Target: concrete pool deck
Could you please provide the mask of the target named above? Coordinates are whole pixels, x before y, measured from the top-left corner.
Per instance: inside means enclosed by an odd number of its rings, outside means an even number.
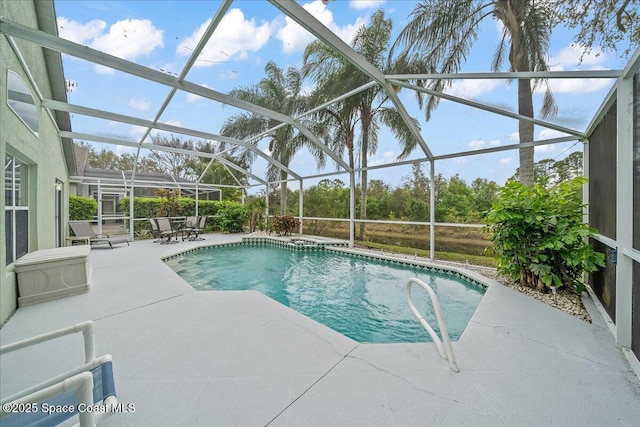
[[[112,353],[119,402],[135,404],[135,412],[115,414],[101,425],[126,426],[274,426],[537,425],[637,425],[640,418],[640,382],[615,343],[608,328],[589,297],[584,301],[594,321],[591,325],[501,285],[491,285],[462,338],[453,344],[460,372],[453,373],[431,344],[359,344],[254,291],[196,292],[164,263],[160,258],[198,246],[239,241],[243,235],[208,234],[205,241],[163,245],[144,240],[111,249],[94,248],[90,253],[91,290],[87,293],[20,308],[0,330],[0,345],[88,320],[95,321],[96,354]],[[82,362],[82,338],[80,334],[0,358],[0,396],[4,397]]]

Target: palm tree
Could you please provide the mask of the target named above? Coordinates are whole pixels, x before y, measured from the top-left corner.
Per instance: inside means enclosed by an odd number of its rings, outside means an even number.
[[[286,115],[295,116],[306,109],[306,99],[302,92],[302,85],[303,79],[299,70],[291,66],[285,72],[271,60],[265,67],[266,77],[253,87],[234,89],[229,94],[235,97]],[[306,145],[317,161],[319,168],[325,165],[325,153],[314,144],[310,144],[308,139],[290,125],[278,128],[266,136],[269,140],[269,149],[272,157],[287,167],[297,152]],[[222,135],[244,140],[247,140],[279,125],[279,121],[254,113],[239,113],[228,118],[224,123],[221,130]],[[281,195],[280,202],[280,214],[286,214],[287,199],[287,173],[274,166],[270,165],[267,171],[267,178],[272,181],[280,180]],[[244,150],[239,156],[240,160],[249,163],[255,159],[255,153],[249,150]],[[257,145],[258,140],[252,142]]]
[[[456,73],[477,39],[479,25],[485,18],[492,17],[502,24],[503,32],[491,65],[494,71],[498,71],[507,56],[510,72],[548,71],[545,58],[547,54],[553,16],[544,7],[544,2],[536,2],[529,0],[424,0],[411,12],[411,21],[400,33],[392,49],[404,48],[399,57],[406,62],[411,58],[420,57],[429,65],[426,70],[444,73]],[[518,79],[518,113],[527,117],[534,117],[532,82],[528,79]],[[527,147],[519,149],[520,170],[519,179],[525,185],[534,186],[534,147]],[[541,113],[542,117],[553,117],[558,111],[546,80],[535,79],[533,83],[534,89],[540,85],[545,85],[545,92]],[[521,143],[533,141],[534,125],[531,121],[519,120],[519,138]],[[419,83],[432,90],[441,92],[451,84],[450,80],[437,79]],[[426,106],[426,117],[429,121],[431,112],[437,105],[439,98],[431,96]],[[419,93],[420,106],[423,101]]]
[[[361,177],[360,219],[366,219],[366,207],[368,176],[367,169],[369,156],[376,153],[378,142],[378,134],[381,123],[388,127],[398,139],[404,148],[399,158],[405,158],[416,145],[416,141],[405,121],[397,110],[387,105],[388,97],[381,86],[374,86],[322,111],[337,125],[338,132],[333,136],[343,138],[341,146],[348,148],[349,166],[355,167],[355,148],[359,149]],[[370,82],[370,78],[364,74],[335,51],[319,41],[315,41],[306,48],[304,56],[303,74],[312,78],[317,86],[314,97],[324,100],[332,99],[346,92]],[[352,48],[384,73],[397,72],[397,64],[388,61],[392,23],[391,19],[385,20],[383,10],[378,10],[372,17],[368,26],[363,26],[358,29],[351,43]],[[360,125],[359,139],[355,140],[355,124],[358,119]],[[360,237],[365,238],[365,223],[360,223]],[[334,143],[341,143],[334,138]]]

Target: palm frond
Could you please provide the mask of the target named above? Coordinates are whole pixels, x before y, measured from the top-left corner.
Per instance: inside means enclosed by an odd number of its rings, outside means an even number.
[[[477,39],[478,26],[483,19],[491,13],[484,10],[491,6],[492,2],[449,0],[426,0],[416,6],[410,16],[411,20],[401,32],[390,50],[391,55],[398,49],[402,49],[399,57],[404,64],[417,55],[422,56],[421,63],[429,72],[454,73],[459,71],[462,63],[469,53],[473,44]],[[415,82],[425,85],[428,89],[441,92],[450,85],[451,81],[439,79],[426,82]],[[425,107],[425,116],[428,121],[434,108],[439,104],[439,98],[427,95],[428,101]],[[418,96],[419,105],[423,107],[422,96]]]
[[[399,160],[405,159],[413,150],[417,146],[417,141],[414,135],[402,116],[395,108],[384,108],[379,111],[381,121],[390,129],[399,142],[402,149],[402,151],[397,158]],[[420,128],[419,122],[414,118],[412,118],[413,123],[419,130]]]

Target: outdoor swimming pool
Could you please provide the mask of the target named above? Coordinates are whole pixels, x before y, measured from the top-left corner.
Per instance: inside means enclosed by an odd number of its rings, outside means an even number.
[[[456,340],[461,336],[485,291],[484,286],[449,272],[436,271],[422,266],[393,263],[376,258],[352,255],[325,249],[299,250],[267,245],[236,244],[208,247],[169,258],[164,261],[196,290],[255,290],[359,342],[370,343],[408,343],[432,341],[409,309],[406,298],[405,285],[410,278],[417,277],[430,285],[438,296],[451,340]],[[414,303],[429,323],[439,333],[437,322],[427,295],[420,287],[413,287]]]

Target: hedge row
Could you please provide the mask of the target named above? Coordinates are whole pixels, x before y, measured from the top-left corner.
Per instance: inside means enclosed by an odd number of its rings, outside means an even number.
[[[199,201],[198,215],[203,215],[208,216],[207,225],[207,230],[218,230],[224,232],[241,232],[247,221],[249,212],[248,208],[237,202],[225,201],[213,201],[203,200]],[[165,199],[146,197],[135,197],[133,207],[133,218],[151,218],[163,216]],[[195,216],[196,203],[194,199],[188,198],[178,198],[174,211],[170,213],[170,216]],[[129,197],[125,197],[120,202],[122,212],[128,217],[130,213],[129,206],[130,201]],[[150,229],[149,222],[139,221],[136,224],[136,229],[141,230]]]
[[[70,195],[69,198],[69,219],[73,221],[84,220],[93,220],[95,215],[97,214],[98,206],[96,199],[78,196]]]

